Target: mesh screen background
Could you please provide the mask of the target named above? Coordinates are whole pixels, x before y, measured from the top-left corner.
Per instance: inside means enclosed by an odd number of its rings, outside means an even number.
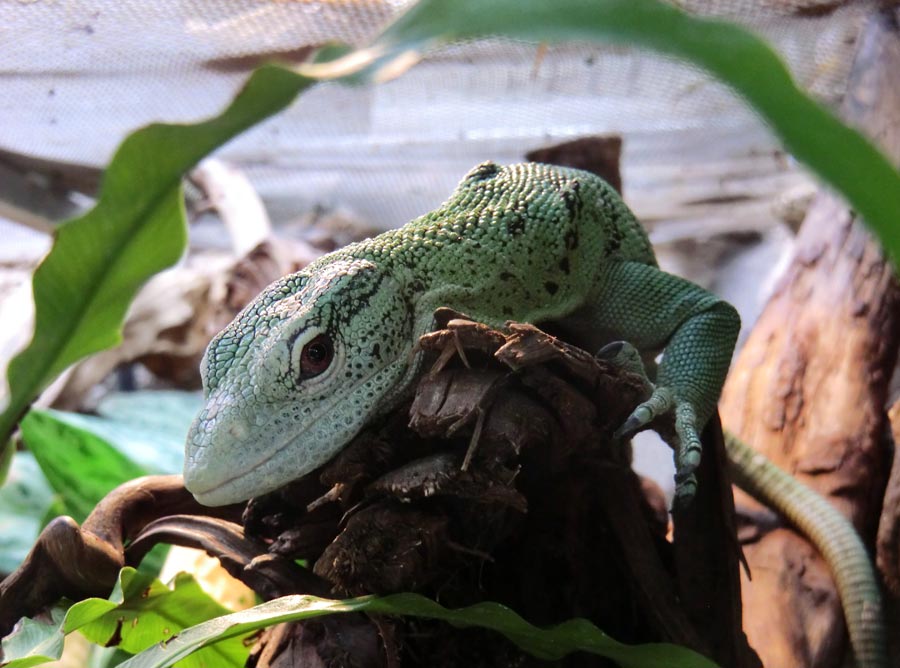
[[[729,230],[771,217],[765,199],[809,179],[780,149],[766,128],[730,92],[694,68],[635,49],[573,44],[550,48],[540,57],[536,45],[489,40],[443,48],[394,82],[358,88],[325,83],[304,94],[291,108],[220,149],[217,156],[241,166],[263,197],[275,222],[285,221],[308,209],[346,207],[381,228],[400,224],[440,202],[467,169],[486,158],[511,163],[533,148],[587,134],[620,133],[624,138],[623,171],[626,199],[659,238],[699,219],[714,229]],[[126,133],[151,121],[190,122],[220,111],[246,78],[258,58],[273,54],[290,55],[302,47],[336,39],[361,46],[410,3],[406,0],[256,1],[185,0],[168,2],[54,0],[0,0],[0,65],[4,93],[0,98],[0,149],[53,160],[103,166]],[[872,5],[864,2],[844,4],[792,1],[680,1],[687,10],[736,20],[757,32],[780,51],[799,83],[830,106],[840,102],[860,25]],[[735,200],[727,209],[708,206],[711,193]]]

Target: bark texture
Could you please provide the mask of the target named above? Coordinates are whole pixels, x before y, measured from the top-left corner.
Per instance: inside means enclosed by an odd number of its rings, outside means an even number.
[[[725,426],[789,472],[830,499],[844,513],[871,544],[880,511],[889,457],[882,442],[886,423],[884,407],[891,373],[896,362],[900,297],[893,268],[852,211],[835,196],[821,192],[814,201],[801,228],[793,260],[742,351],[727,382],[720,407]],[[806,541],[741,492],[735,492],[739,513],[748,521],[740,533],[753,580],[743,579],[744,618],[747,635],[768,668],[841,665],[846,639],[843,617],[828,567]],[[900,68],[900,40],[897,29],[897,8],[884,8],[870,18],[860,39],[843,115],[875,140],[892,160],[900,163],[900,91],[895,77]]]

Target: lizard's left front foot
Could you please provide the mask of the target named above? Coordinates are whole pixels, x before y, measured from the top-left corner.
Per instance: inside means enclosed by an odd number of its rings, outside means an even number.
[[[696,470],[700,464],[702,448],[700,433],[702,426],[699,422],[695,406],[688,401],[679,398],[671,387],[655,386],[647,380],[652,392],[649,398],[637,406],[614,435],[614,439],[625,440],[650,427],[655,420],[670,414],[674,416],[674,433],[669,444],[675,451],[675,464],[676,502],[689,502],[693,497],[697,488]],[[646,378],[646,373],[639,352],[628,342],[615,342],[604,347],[597,355],[632,373],[638,373]]]

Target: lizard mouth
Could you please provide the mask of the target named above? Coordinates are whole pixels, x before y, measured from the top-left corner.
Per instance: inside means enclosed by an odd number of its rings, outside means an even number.
[[[185,475],[185,486],[199,503],[206,506],[221,506],[239,502],[268,493],[320,467],[336,455],[366,423],[362,419],[356,429],[346,437],[341,445],[332,449],[307,447],[302,449],[302,440],[311,426],[320,420],[342,401],[341,397],[333,396],[331,401],[326,402],[311,416],[307,419],[305,428],[282,442],[262,458],[248,466],[240,465],[225,469],[230,475],[214,478],[187,479],[191,476]],[[296,467],[290,466],[300,458],[290,459],[289,454],[295,447],[308,455],[304,464]],[[380,372],[380,369],[362,378],[358,385],[363,385]],[[238,447],[253,439],[252,435],[231,444]],[[215,451],[216,459],[227,458],[229,454]],[[255,478],[251,484],[241,484],[251,476]],[[309,456],[310,452],[319,454],[315,457]],[[200,467],[209,470],[208,465]]]
[[[251,497],[267,493],[286,483],[279,478],[264,476],[262,480],[254,484],[241,484],[246,478],[259,475],[261,470],[274,459],[284,455],[288,448],[297,444],[304,434],[305,430],[285,440],[262,458],[248,466],[242,464],[226,468],[225,471],[230,474],[222,477],[191,476],[185,472],[185,486],[199,503],[206,506],[220,506],[247,500]],[[252,439],[252,436],[232,443],[234,447],[238,448]],[[217,459],[227,458],[227,453],[215,452]],[[201,469],[206,472],[211,470],[210,464],[201,464]],[[291,475],[302,476],[307,472],[301,467],[298,473]],[[315,416],[313,421],[319,417]]]
[[[250,485],[241,484],[245,479],[259,475],[261,469],[274,460],[285,455],[288,449],[300,442],[306,430],[299,433],[284,441],[268,454],[248,467],[239,467],[234,474],[224,478],[209,480],[205,487],[202,481],[199,486],[194,482],[186,483],[186,487],[200,504],[207,506],[220,506],[243,501],[272,491],[296,478],[304,475],[322,464],[317,462],[311,468],[301,467],[294,472],[288,467],[281,467],[275,470],[288,471],[291,477],[286,479],[282,476],[265,476],[262,480]],[[331,405],[328,405],[309,421],[314,424]],[[245,443],[247,438],[235,444]]]
[[[238,503],[247,499],[244,487],[239,482],[275,456],[274,454],[247,471],[234,476],[205,489],[200,489],[193,487],[189,490],[197,502],[202,505],[212,507]]]

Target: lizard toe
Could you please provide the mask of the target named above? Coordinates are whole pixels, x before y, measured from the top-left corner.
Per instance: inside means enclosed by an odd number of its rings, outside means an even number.
[[[698,485],[696,474],[694,471],[686,472],[680,471],[675,474],[675,484],[676,482],[674,504],[683,507],[689,504],[693,499],[697,491]]]
[[[622,440],[629,439],[639,432],[649,427],[654,420],[670,412],[674,407],[674,396],[669,389],[662,387],[656,387],[649,399],[638,405],[614,435],[615,439]]]
[[[676,468],[676,499],[685,503],[689,502],[693,497],[697,488],[696,471],[701,463],[702,444],[698,428],[698,422],[694,406],[688,402],[679,402],[675,410],[675,427],[677,438],[675,458]]]

